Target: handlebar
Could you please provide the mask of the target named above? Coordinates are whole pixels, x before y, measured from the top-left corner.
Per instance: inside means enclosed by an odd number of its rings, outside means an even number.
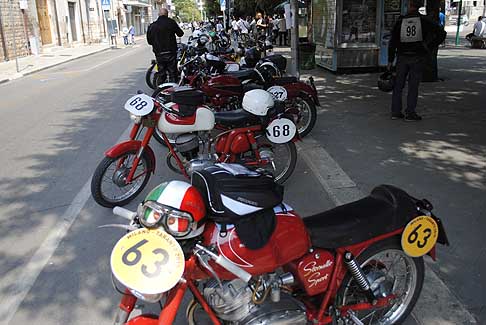
[[[121,207],[117,206],[113,208],[113,214],[118,216],[122,217],[131,221],[137,214],[137,213]]]

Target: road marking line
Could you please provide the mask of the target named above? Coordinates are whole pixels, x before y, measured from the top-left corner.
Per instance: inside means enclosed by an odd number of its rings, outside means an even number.
[[[426,263],[426,268],[424,284],[420,297],[412,313],[412,317],[420,324],[427,325],[433,325],[478,324],[474,317],[459,301],[446,285]],[[297,144],[299,153],[325,190],[335,205],[341,205],[365,197],[356,185],[322,146],[314,139],[310,137],[306,137],[303,141]]]
[[[9,324],[15,315],[19,307],[35,283],[39,275],[42,271],[69,230],[71,226],[77,218],[91,195],[90,188],[91,176],[76,196],[62,216],[61,221],[47,236],[26,265],[19,267],[21,270],[17,279],[10,290],[4,294],[5,298],[0,305],[0,316],[1,324]],[[127,138],[131,128],[131,123],[118,139],[116,144]]]

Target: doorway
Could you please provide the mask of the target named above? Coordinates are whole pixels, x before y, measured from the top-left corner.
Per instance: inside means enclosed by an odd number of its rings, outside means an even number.
[[[77,41],[77,32],[76,27],[75,12],[76,14],[75,7],[76,3],[72,2],[68,2],[69,15],[71,31],[72,39],[73,42]]]
[[[41,37],[41,41],[43,45],[50,44],[52,43],[52,38],[50,25],[49,18],[47,3],[47,0],[36,0],[37,13],[38,17],[40,33]]]

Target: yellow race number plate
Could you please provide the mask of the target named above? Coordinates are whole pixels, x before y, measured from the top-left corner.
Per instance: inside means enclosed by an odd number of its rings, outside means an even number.
[[[143,294],[157,294],[168,291],[176,285],[183,275],[185,263],[184,255],[182,249],[177,241],[167,233],[159,229],[150,230],[148,229],[139,229],[127,234],[119,240],[112,251],[110,264],[113,273],[117,280],[127,287],[135,290]]]
[[[439,232],[438,226],[435,220],[429,216],[419,216],[410,221],[406,226],[402,234],[401,242],[402,248],[406,254],[412,257],[419,257],[425,255],[433,248],[437,241]]]

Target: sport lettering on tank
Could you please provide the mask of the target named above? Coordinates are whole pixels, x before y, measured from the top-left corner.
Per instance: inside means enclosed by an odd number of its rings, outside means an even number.
[[[400,41],[403,43],[420,42],[423,40],[422,30],[422,26],[420,17],[411,17],[409,18],[403,18],[401,26]]]

